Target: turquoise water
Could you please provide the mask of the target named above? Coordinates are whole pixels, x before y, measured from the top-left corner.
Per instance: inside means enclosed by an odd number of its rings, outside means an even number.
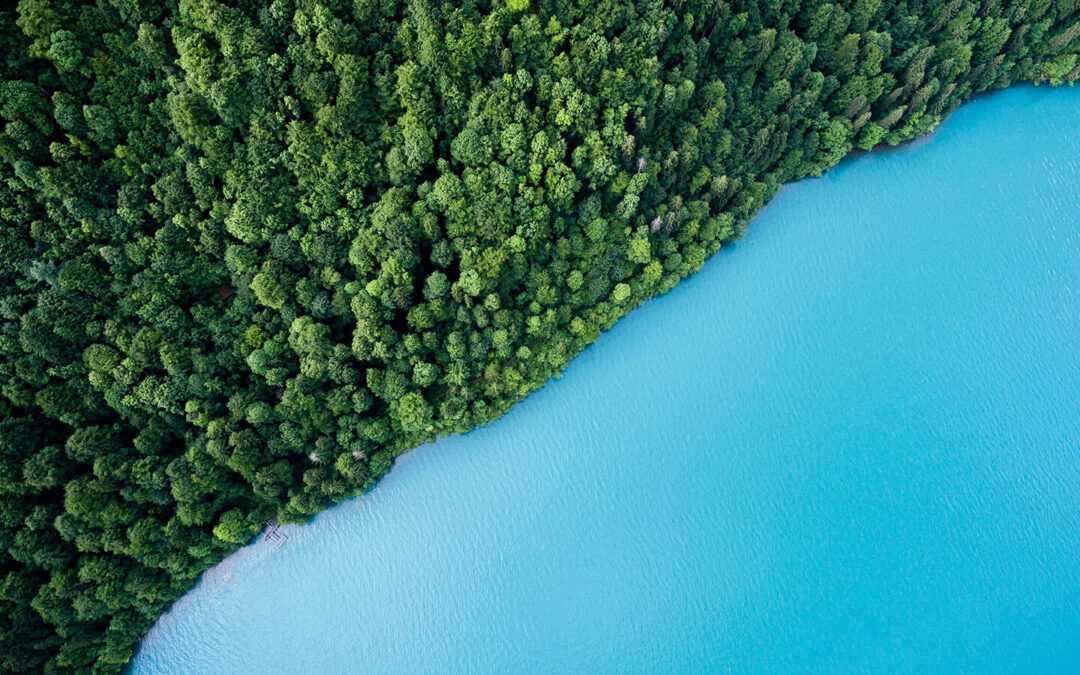
[[[304,527],[291,529],[285,546],[257,542],[213,569],[146,636],[131,668],[136,673],[694,672],[1078,672],[1080,666],[1080,89],[1028,88],[986,96],[963,107],[934,135],[910,145],[849,160],[823,178],[786,186],[753,223],[746,240],[720,252],[698,275],[631,314],[572,363],[565,374],[487,428],[407,454],[375,492],[326,512]]]

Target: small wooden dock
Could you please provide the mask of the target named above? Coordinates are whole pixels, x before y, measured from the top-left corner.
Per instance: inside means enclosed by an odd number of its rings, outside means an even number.
[[[263,531],[263,540],[274,542],[277,549],[288,540],[288,536],[279,531],[280,525],[275,515],[265,523]]]

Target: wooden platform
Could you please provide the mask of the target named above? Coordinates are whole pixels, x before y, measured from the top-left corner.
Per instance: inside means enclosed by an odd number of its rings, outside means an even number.
[[[287,535],[279,531],[280,527],[276,515],[265,523],[263,533],[263,540],[275,542],[278,548],[285,543],[288,539]]]

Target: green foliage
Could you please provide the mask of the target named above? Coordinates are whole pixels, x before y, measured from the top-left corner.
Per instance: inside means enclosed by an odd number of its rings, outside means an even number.
[[[270,275],[260,272],[253,279],[250,285],[251,289],[260,303],[273,309],[280,310],[288,298],[288,296],[283,286]]]
[[[401,453],[425,441],[492,421],[544,382],[634,306],[671,288],[737,235],[783,182],[822,173],[856,147],[896,144],[932,129],[972,94],[1023,80],[1072,83],[1080,76],[1080,3],[1045,0],[786,0],[575,0],[327,2],[323,0],[223,3],[212,0],[22,0],[0,8],[0,138],[0,491],[0,671],[119,671],[135,640],[204,570],[246,542],[270,515],[297,522],[340,500],[368,491]]]

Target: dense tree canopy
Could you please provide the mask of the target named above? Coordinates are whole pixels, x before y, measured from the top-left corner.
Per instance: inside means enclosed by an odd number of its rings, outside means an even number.
[[[822,173],[854,149],[901,142],[931,129],[966,97],[1020,80],[1074,82],[1080,74],[1080,0],[95,0],[22,0],[1,13],[0,70],[0,670],[117,670],[129,659],[138,635],[208,567],[249,539],[270,515],[296,522],[373,486],[397,455],[431,438],[490,422],[546,380],[627,311],[699,269],[788,180]]]

